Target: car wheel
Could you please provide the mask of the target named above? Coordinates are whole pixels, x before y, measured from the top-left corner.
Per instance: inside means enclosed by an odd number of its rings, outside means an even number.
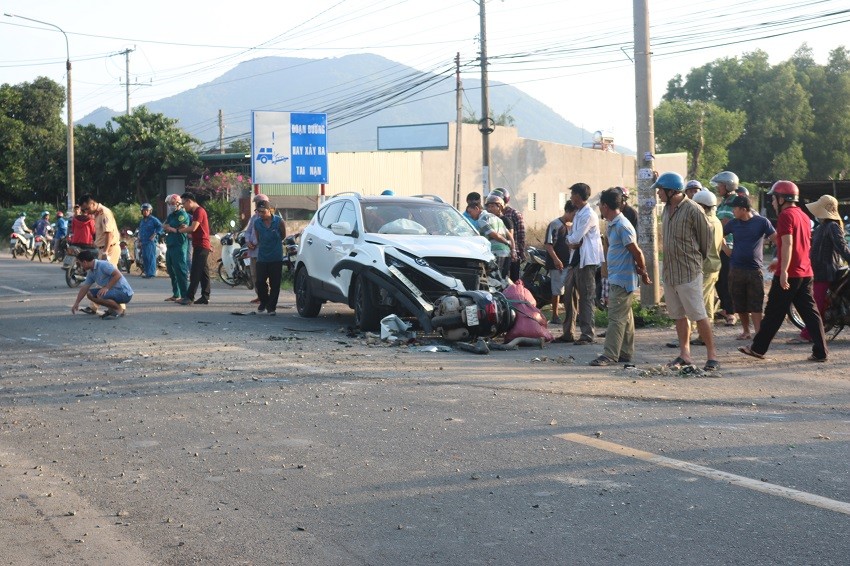
[[[321,302],[313,296],[310,288],[309,275],[306,268],[302,268],[297,271],[295,278],[294,290],[296,297],[296,308],[300,316],[307,318],[313,318],[318,315],[321,308]]]
[[[355,323],[357,327],[364,331],[371,331],[378,330],[380,326],[381,314],[377,304],[374,286],[367,280],[362,277],[357,277],[354,287],[354,301]]]

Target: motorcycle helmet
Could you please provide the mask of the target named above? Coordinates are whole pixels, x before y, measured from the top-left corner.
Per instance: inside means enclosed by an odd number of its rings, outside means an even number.
[[[711,185],[716,188],[719,184],[723,184],[725,186],[728,193],[732,193],[736,192],[739,184],[738,176],[733,172],[729,171],[724,171],[715,175],[710,181]]]
[[[501,187],[499,187],[490,192],[490,195],[493,195],[501,197],[506,205],[510,202],[510,195],[508,189]]]
[[[26,217],[26,213],[23,211],[22,210],[19,214],[20,219],[21,218],[25,218]]]
[[[152,211],[153,206],[149,203],[143,203],[140,208],[143,212],[145,210]]]
[[[257,193],[253,198],[253,202],[256,204],[262,202],[269,202],[269,199],[267,195],[261,193]]]
[[[705,189],[700,189],[692,198],[695,202],[701,205],[708,207],[712,207],[716,206],[717,202],[716,196],[712,192]]]
[[[49,216],[49,211],[43,211],[41,214],[41,218],[45,218]]]
[[[683,191],[685,186],[683,177],[677,173],[673,172],[667,172],[660,175],[650,188],[655,189],[661,188],[666,190]]]
[[[700,181],[693,179],[695,180],[692,180],[688,181],[685,187],[686,190],[694,189],[699,190],[703,190],[704,188]]]
[[[181,203],[181,199],[180,195],[175,193],[176,194],[171,194],[166,197],[165,200],[166,205],[175,206]]]
[[[786,202],[799,202],[799,190],[796,184],[790,181],[785,180],[781,180],[774,183],[766,195],[771,196],[775,196]]]
[[[394,191],[390,189],[385,189],[387,190],[383,190],[380,194],[382,196],[394,196]]]
[[[738,186],[737,190],[736,188],[736,193],[740,196],[749,196],[749,192],[747,188],[742,186]]]
[[[56,216],[59,218],[64,217],[64,215],[63,211],[59,210],[58,212],[57,210]]]

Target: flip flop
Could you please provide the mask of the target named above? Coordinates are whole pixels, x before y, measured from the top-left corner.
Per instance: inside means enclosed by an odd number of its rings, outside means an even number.
[[[710,371],[716,371],[720,369],[719,361],[715,360],[708,360],[705,365],[703,369],[703,370],[707,372]]]
[[[807,361],[813,362],[822,363],[826,362],[828,358],[827,357],[819,358],[812,354],[807,359]]]
[[[85,306],[85,307],[80,308],[80,311],[87,314],[93,314],[91,315],[97,314],[97,311],[93,309],[89,306]]]
[[[679,369],[683,367],[692,366],[693,364],[686,361],[680,357],[676,357],[674,360],[665,365],[670,369]]]
[[[738,351],[749,356],[762,360],[765,359],[765,356],[754,351],[748,346],[742,346],[737,348]]]

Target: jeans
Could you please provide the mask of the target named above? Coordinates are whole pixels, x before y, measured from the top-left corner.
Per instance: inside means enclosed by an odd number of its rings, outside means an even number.
[[[568,277],[565,287],[565,297],[571,297],[575,291],[578,295],[577,310],[573,301],[566,301],[564,305],[565,313],[565,318],[563,326],[563,336],[572,337],[577,322],[581,334],[580,339],[589,340],[594,340],[595,333],[594,324],[594,303],[596,295],[595,280],[597,265],[587,265],[583,267],[573,267],[569,269],[575,275]]]
[[[631,361],[634,355],[634,346],[635,324],[632,307],[634,292],[628,292],[621,286],[613,284],[609,286],[608,307],[608,323],[604,345],[603,355],[614,361],[621,359]]]
[[[194,300],[195,294],[200,284],[201,289],[201,299],[209,300],[211,289],[211,283],[207,261],[210,251],[211,250],[193,247],[190,275],[190,281],[187,293],[190,300]]]
[[[812,340],[812,352],[815,358],[826,358],[828,353],[822,321],[817,309],[812,293],[812,277],[788,279],[789,289],[784,291],[779,284],[779,276],[775,276],[771,285],[763,319],[759,330],[754,337],[751,347],[752,351],[759,354],[765,354],[788,313],[789,307],[793,303],[804,322]]]
[[[278,261],[266,262],[256,261],[256,278],[255,283],[258,297],[260,301],[260,306],[270,313],[276,311],[280,290],[282,275],[282,271],[283,261]]]

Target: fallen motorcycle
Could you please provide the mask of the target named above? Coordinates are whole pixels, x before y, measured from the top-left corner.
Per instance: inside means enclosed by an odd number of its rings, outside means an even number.
[[[66,284],[72,288],[77,287],[86,279],[86,273],[77,257],[82,250],[80,247],[70,244],[67,249],[65,257],[63,261],[62,268],[65,272],[65,276]]]
[[[525,287],[532,293],[536,302],[536,306],[540,308],[551,303],[552,295],[551,286],[551,282],[546,265],[547,252],[545,250],[533,247],[529,247],[526,251],[526,259],[521,267],[520,274],[520,279]]]

